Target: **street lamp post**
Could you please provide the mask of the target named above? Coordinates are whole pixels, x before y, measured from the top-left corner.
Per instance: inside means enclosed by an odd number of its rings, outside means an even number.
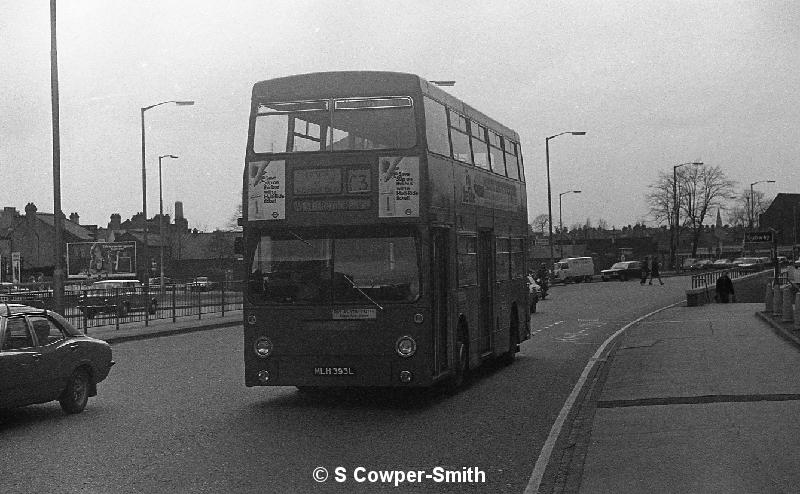
[[[145,257],[145,293],[149,293],[149,276],[150,262],[149,258],[147,212],[146,172],[146,163],[145,158],[146,154],[145,127],[145,112],[150,109],[158,106],[170,103],[174,103],[179,106],[187,106],[194,105],[194,101],[186,100],[171,100],[165,101],[141,108],[141,160],[142,182],[142,212],[144,221],[143,238],[143,254]],[[145,311],[145,322],[147,325],[149,311]]]
[[[678,206],[677,183],[677,168],[688,165],[698,166],[702,166],[704,162],[686,162],[673,166],[673,207],[674,221],[672,227],[671,244],[672,242],[672,258],[671,260],[673,269],[678,270],[677,261],[678,239],[678,233],[679,213]]]
[[[552,216],[551,183],[550,176],[549,149],[549,141],[557,137],[565,134],[578,135],[585,135],[586,131],[566,131],[545,138],[546,148],[546,163],[547,179],[548,201],[548,220],[549,234],[550,256],[549,270],[553,269],[554,259]]]
[[[168,154],[170,155],[163,155],[159,156],[159,220],[160,252],[160,289],[161,293],[164,293],[165,284],[164,281],[164,241],[163,218],[163,205],[162,182],[162,158],[168,158],[177,159],[178,156]]]
[[[579,190],[573,190],[569,191],[559,193],[559,222],[560,244],[560,257],[563,258],[563,233],[562,212],[562,197],[567,194],[571,193],[575,193],[577,194],[582,192]]]
[[[762,181],[757,181],[750,184],[750,198],[749,202],[750,207],[749,224],[749,228],[752,230],[754,226],[754,205],[755,201],[754,195],[754,191],[753,186],[762,183],[775,183],[775,180],[760,180]]]

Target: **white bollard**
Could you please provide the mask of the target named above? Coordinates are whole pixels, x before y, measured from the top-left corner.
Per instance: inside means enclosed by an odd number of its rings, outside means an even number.
[[[782,289],[782,313],[781,322],[792,322],[794,318],[793,303],[795,295],[795,291],[794,287],[790,284],[785,284]]]
[[[782,295],[780,286],[775,286],[773,289],[773,303],[772,316],[781,316],[782,312]]]
[[[794,312],[794,330],[800,330],[800,291],[795,295]]]
[[[772,283],[768,282],[765,287],[765,294],[764,298],[765,302],[765,308],[764,312],[768,314],[772,313],[773,301],[774,297],[772,287]]]

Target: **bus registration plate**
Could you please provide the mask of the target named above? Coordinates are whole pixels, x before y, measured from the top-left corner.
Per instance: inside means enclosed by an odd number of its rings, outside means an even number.
[[[351,367],[313,367],[313,374],[316,376],[355,376],[355,370]]]

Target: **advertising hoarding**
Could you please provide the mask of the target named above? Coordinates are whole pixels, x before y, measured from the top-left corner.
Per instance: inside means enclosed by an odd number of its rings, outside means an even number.
[[[68,278],[79,279],[136,278],[136,244],[132,242],[83,242],[67,244],[67,268]]]

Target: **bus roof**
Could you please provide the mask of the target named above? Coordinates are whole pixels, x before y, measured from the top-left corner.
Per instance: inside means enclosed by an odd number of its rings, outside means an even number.
[[[358,96],[368,97],[409,95],[418,97],[424,94],[442,103],[465,116],[491,128],[518,142],[520,137],[517,132],[491,118],[417,75],[399,72],[381,71],[333,71],[301,74],[282,77],[261,81],[254,84],[252,94],[253,100],[287,101],[353,97]]]

